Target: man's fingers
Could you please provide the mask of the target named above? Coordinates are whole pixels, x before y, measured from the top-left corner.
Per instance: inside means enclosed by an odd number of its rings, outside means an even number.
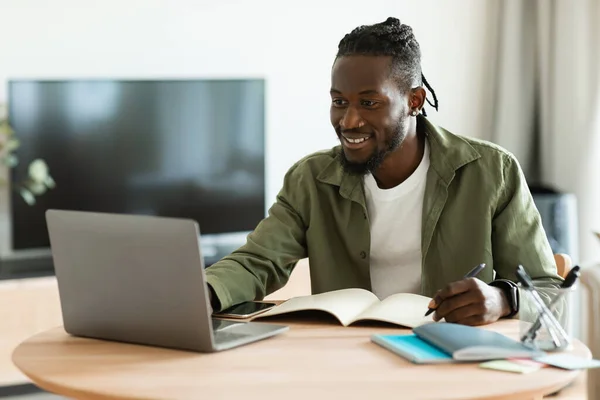
[[[430,301],[428,304],[428,308],[436,308],[441,301],[439,297],[440,290],[438,290],[434,296]]]
[[[468,320],[474,319],[478,317],[480,318],[484,313],[483,307],[478,303],[469,303],[469,304],[458,308],[452,309],[449,313],[444,316],[446,322],[455,323],[461,323]]]
[[[434,320],[439,320],[445,317],[455,310],[456,310],[474,303],[476,303],[477,299],[476,296],[470,295],[470,292],[464,292],[449,298],[445,299],[437,308],[434,316]]]
[[[462,280],[451,283],[441,290],[437,292],[433,299],[429,304],[430,308],[435,308],[439,306],[442,302],[451,297],[466,292],[471,288],[477,285],[473,280],[477,278],[468,278]]]
[[[436,294],[429,307],[436,310],[432,318],[436,321],[443,319],[447,322],[473,326],[480,325],[495,321],[502,316],[503,310],[507,307],[500,304],[502,299],[498,298],[503,296],[499,290],[484,283],[476,278],[468,278],[450,284],[438,292]]]

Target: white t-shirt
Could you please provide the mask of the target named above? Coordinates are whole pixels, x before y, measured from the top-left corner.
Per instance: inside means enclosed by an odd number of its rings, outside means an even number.
[[[414,173],[398,186],[388,189],[379,188],[374,177],[370,173],[364,177],[367,208],[369,216],[371,235],[370,266],[370,273],[373,293],[382,299],[396,293],[420,293],[422,256],[421,247],[422,217],[422,210],[427,174],[430,165],[428,144],[426,140],[423,158]]]

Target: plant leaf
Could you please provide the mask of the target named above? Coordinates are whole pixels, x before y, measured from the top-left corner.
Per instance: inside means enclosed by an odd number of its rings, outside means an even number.
[[[18,163],[18,158],[16,155],[12,154],[9,154],[2,158],[1,162],[8,167],[11,168],[15,167]]]
[[[14,132],[11,127],[6,120],[0,120],[0,135],[10,136],[14,135]]]
[[[6,148],[8,152],[14,151],[16,149],[20,146],[20,143],[18,139],[12,138],[6,142]]]
[[[44,183],[45,184],[47,188],[52,189],[56,187],[56,184],[53,178],[49,175],[48,175]]]
[[[35,181],[40,183],[44,182],[49,174],[47,165],[45,161],[41,159],[36,159],[30,163],[28,170],[28,174],[31,179]]]
[[[36,203],[35,196],[28,190],[24,188],[21,188],[19,192],[26,203],[31,206],[35,204]]]

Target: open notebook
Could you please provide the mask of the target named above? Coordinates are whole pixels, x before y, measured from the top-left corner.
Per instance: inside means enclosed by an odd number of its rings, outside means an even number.
[[[469,361],[480,361],[513,358],[533,358],[542,356],[546,353],[531,348],[518,341],[496,332],[482,328],[450,323],[433,323],[414,328],[412,334],[399,335],[387,334],[378,334],[372,335],[371,340],[375,343],[415,363],[424,364]]]
[[[432,316],[424,317],[431,298],[414,294],[404,293],[392,295],[380,301],[378,297],[371,292],[360,288],[350,288],[313,295],[292,298],[266,312],[261,314],[254,319],[302,311],[314,310],[326,312],[336,317],[344,327],[359,321],[381,321],[411,328],[433,321]]]

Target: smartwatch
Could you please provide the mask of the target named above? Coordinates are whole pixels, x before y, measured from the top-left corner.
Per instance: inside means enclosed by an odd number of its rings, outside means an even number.
[[[518,313],[519,309],[519,295],[518,286],[513,282],[509,280],[503,279],[499,279],[492,281],[489,285],[496,287],[502,290],[508,302],[511,312],[503,318],[511,318]]]

